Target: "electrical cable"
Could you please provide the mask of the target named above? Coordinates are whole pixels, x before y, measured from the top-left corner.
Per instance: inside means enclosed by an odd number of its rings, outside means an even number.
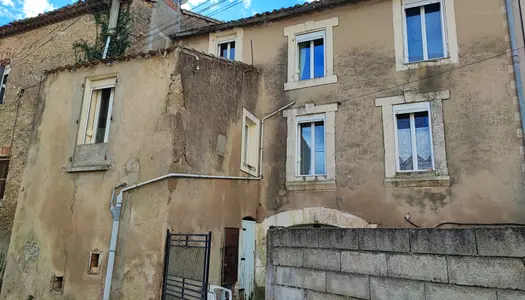
[[[434,228],[439,228],[439,227],[448,225],[465,226],[483,226],[487,227],[492,226],[510,226],[525,227],[525,224],[517,223],[478,223],[460,222],[444,222],[439,224]]]

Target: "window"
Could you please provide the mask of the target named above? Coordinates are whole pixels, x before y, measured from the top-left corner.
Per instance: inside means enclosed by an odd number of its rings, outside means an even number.
[[[375,99],[375,105],[382,108],[382,115],[384,146],[385,186],[390,188],[411,187],[450,187],[450,178],[448,174],[447,159],[445,144],[445,130],[443,114],[443,100],[450,99],[450,91],[423,93],[418,93],[414,91],[405,91],[403,95]]]
[[[429,116],[430,106],[428,102],[399,106],[394,106],[395,118],[395,135],[396,139],[397,167],[397,172],[424,171],[431,171],[434,169],[432,135]]]
[[[287,130],[286,171],[286,186],[288,190],[331,190],[335,189],[335,113],[338,108],[338,104],[329,104],[321,105],[307,104],[303,107],[290,109],[283,111],[284,116],[287,120],[288,132]]]
[[[51,284],[51,291],[54,293],[58,294],[62,294],[63,293],[64,283],[64,276],[60,276],[54,275],[53,276]]]
[[[228,59],[233,60],[235,59],[235,41],[226,41],[228,42],[223,42],[218,44],[218,56]]]
[[[209,53],[222,57],[226,59],[239,61],[243,61],[242,57],[243,47],[243,28],[233,28],[235,29],[219,32],[214,32],[210,33],[209,38]]]
[[[297,158],[298,170],[297,174],[300,176],[323,176],[326,174],[325,161],[325,134],[324,115],[316,115],[310,116],[298,117],[298,151]]]
[[[10,65],[0,65],[0,103],[1,105],[4,101],[5,91],[9,74],[10,74],[11,69]]]
[[[245,109],[243,109],[242,136],[242,140],[241,151],[242,155],[241,160],[241,170],[250,174],[254,176],[258,176],[259,154],[260,122],[255,116]]]
[[[6,185],[8,172],[9,162],[9,158],[1,158],[0,156],[0,199],[3,199]]]
[[[97,81],[92,81],[88,80],[88,84],[86,84],[86,94],[84,100],[80,124],[80,133],[78,139],[78,144],[96,144],[105,143],[108,141],[111,116],[115,90],[116,78],[111,78]]]
[[[441,2],[440,0],[431,0],[421,2],[429,4],[419,6],[420,2],[417,2],[412,5],[405,5],[404,9],[405,13],[405,32],[406,52],[407,62],[414,62],[442,58],[446,56],[446,44],[444,39],[443,28],[444,23]]]
[[[297,64],[299,67],[297,71],[299,80],[304,80],[316,78],[320,78],[325,76],[325,30],[313,33],[300,35],[296,37],[297,44],[298,58]]]
[[[98,249],[96,250],[95,250],[90,253],[90,257],[88,270],[88,274],[98,274],[100,270],[100,263],[101,253]]]
[[[338,26],[338,18],[316,21],[310,21],[300,24],[287,27],[284,30],[284,34],[288,39],[288,77],[284,89],[289,90],[328,84],[337,82],[337,77],[334,73],[333,58],[333,42],[334,36],[333,31],[333,27]]]

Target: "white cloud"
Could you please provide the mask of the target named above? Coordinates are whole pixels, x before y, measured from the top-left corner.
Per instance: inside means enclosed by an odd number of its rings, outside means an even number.
[[[9,9],[0,6],[0,17],[5,17],[9,19],[17,19],[17,15],[13,14]]]
[[[6,6],[14,7],[14,2],[11,0],[0,0],[0,4]]]
[[[245,9],[246,8],[249,8],[251,5],[252,0],[243,0],[244,4]]]
[[[41,13],[55,9],[54,8],[54,6],[47,0],[23,0],[23,5],[22,10],[26,18],[27,17],[32,17],[36,16]]]

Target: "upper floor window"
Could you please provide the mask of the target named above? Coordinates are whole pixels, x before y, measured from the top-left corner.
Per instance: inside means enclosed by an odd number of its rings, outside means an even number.
[[[8,169],[9,163],[9,158],[5,157],[0,157],[0,199],[3,199],[7,180]]]
[[[209,53],[227,59],[231,60],[242,61],[243,39],[243,28],[233,28],[235,29],[219,32],[214,32],[210,33],[209,38]]]
[[[225,41],[227,42],[222,42],[218,44],[218,56],[228,59],[233,60],[235,59],[235,41]]]
[[[252,114],[247,110],[243,108],[242,136],[242,140],[241,151],[242,155],[241,160],[241,170],[254,176],[258,176],[259,157],[260,127],[260,121]]]
[[[337,77],[334,73],[333,58],[333,40],[334,38],[333,27],[338,26],[338,18],[318,21],[310,21],[296,25],[284,28],[284,34],[288,39],[288,77],[284,87],[285,90],[289,90],[321,85],[333,83],[337,82]]]
[[[407,104],[393,107],[395,115],[395,129],[397,161],[397,172],[430,171],[434,170],[432,135],[430,122],[430,106],[429,102],[421,102],[423,103]]]
[[[0,103],[1,105],[4,101],[5,91],[9,74],[10,74],[11,69],[10,65],[0,65]]]
[[[298,56],[298,61],[297,63],[298,67],[297,71],[299,80],[304,80],[316,78],[320,78],[325,76],[325,30],[322,31],[296,36]]]
[[[325,138],[325,114],[321,114],[319,115],[297,117],[298,127],[298,133],[297,174],[300,176],[314,176],[318,175],[323,176],[326,174],[326,167],[325,163],[326,159],[325,155],[326,151]]]
[[[459,59],[454,6],[454,0],[392,0],[393,4],[394,36],[396,60],[396,70],[401,71],[424,66],[458,63]]]
[[[80,129],[77,142],[79,144],[94,144],[105,143],[108,141],[111,115],[114,97],[116,81],[116,78],[93,81],[89,80],[86,86],[86,92],[82,108],[82,114],[80,120]]]
[[[405,19],[405,31],[406,53],[407,62],[414,62],[442,58],[446,56],[446,43],[444,38],[442,5],[440,0],[427,0],[404,5]]]

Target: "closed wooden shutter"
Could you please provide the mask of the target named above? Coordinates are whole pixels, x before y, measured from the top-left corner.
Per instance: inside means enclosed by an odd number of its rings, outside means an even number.
[[[238,274],[238,264],[239,242],[239,228],[225,228],[224,250],[223,252],[222,281],[221,285],[224,286],[235,284],[237,282]]]
[[[0,158],[0,199],[3,199],[4,195],[5,188],[7,179],[8,168],[9,164],[9,160],[5,158]]]

